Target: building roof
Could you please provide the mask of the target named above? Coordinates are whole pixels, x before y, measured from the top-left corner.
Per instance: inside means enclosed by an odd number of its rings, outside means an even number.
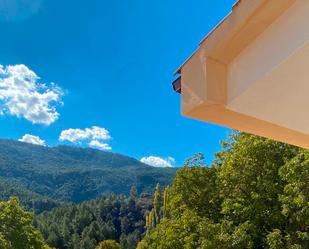
[[[275,0],[238,0],[232,7],[231,12],[216,26],[202,39],[197,50],[175,71],[175,74],[180,74],[183,67],[190,58],[200,49],[204,49],[203,54],[226,64],[232,60],[236,55],[262,32],[286,9],[297,0],[280,0],[280,4]]]

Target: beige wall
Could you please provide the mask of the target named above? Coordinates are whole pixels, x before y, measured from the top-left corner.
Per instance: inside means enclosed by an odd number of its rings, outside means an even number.
[[[228,65],[228,86],[229,94],[228,99],[231,101],[248,87],[256,81],[260,79],[272,70],[286,59],[296,50],[309,40],[309,1],[300,0],[295,2],[294,4],[263,32]]]

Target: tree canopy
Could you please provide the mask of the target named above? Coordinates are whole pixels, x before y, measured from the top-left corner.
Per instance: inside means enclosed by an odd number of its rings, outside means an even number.
[[[95,249],[121,249],[121,248],[120,244],[113,240],[107,240],[100,242],[98,246],[97,245]]]
[[[205,248],[209,249],[222,248],[232,249],[245,248],[266,248],[277,249],[281,248],[300,249],[309,248],[309,152],[299,148],[270,140],[242,133],[234,133],[228,140],[223,143],[223,149],[217,155],[212,167],[205,167],[204,163],[200,154],[188,161],[187,165],[178,171],[173,184],[164,193],[156,191],[155,198],[160,199],[159,195],[164,199],[162,204],[159,208],[155,206],[147,218],[148,223],[146,236],[138,245],[137,249],[188,249]],[[150,223],[153,219],[153,213],[160,213],[159,223]]]
[[[26,212],[20,207],[18,199],[12,197],[9,201],[5,202],[0,202],[0,249],[48,249],[49,247],[45,244],[42,236],[39,231],[35,229],[32,225],[32,215]]]
[[[35,222],[36,227],[41,231],[48,244],[59,249],[93,249],[101,240],[103,244],[111,244],[110,240],[114,240],[121,243],[122,248],[131,249],[135,249],[137,244],[142,238],[145,232],[145,215],[152,207],[152,198],[150,194],[144,193],[138,196],[136,188],[132,186],[130,196],[114,195],[105,196],[94,200],[84,202],[80,204],[67,204],[60,207],[56,208],[51,211],[42,213],[36,217]]]

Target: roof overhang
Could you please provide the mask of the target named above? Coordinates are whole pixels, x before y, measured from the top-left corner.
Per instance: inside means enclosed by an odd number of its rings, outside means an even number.
[[[182,112],[185,116],[240,130],[300,146],[309,148],[309,31],[307,27],[309,20],[309,1],[283,0],[240,0],[234,5],[230,14],[225,18],[204,38],[195,52],[175,73],[181,75]]]

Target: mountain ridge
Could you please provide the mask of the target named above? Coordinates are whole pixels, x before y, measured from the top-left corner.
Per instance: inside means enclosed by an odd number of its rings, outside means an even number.
[[[116,153],[101,151],[96,149],[75,147],[64,145],[52,147],[35,145],[8,139],[0,139],[0,177],[10,181],[14,181],[24,186],[28,189],[38,194],[43,195],[58,201],[80,202],[86,200],[92,199],[108,193],[123,194],[128,194],[132,185],[136,186],[139,192],[151,192],[157,182],[164,186],[169,185],[176,172],[176,168],[158,168],[147,165],[131,157]]]

